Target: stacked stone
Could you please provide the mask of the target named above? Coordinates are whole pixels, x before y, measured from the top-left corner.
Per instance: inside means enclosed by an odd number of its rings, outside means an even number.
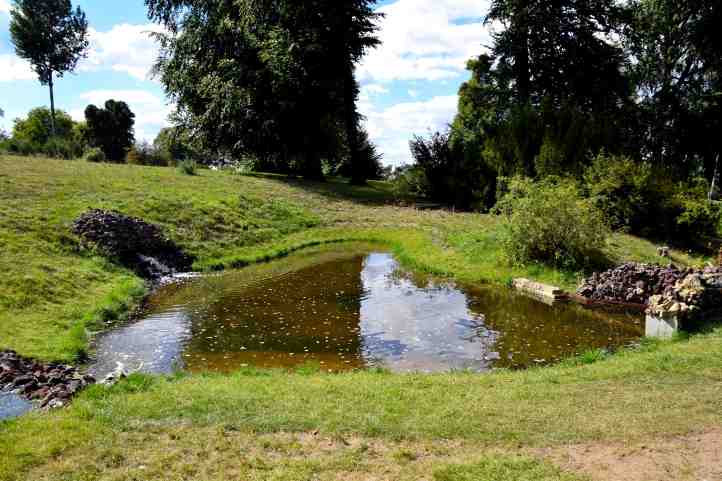
[[[702,315],[706,312],[722,309],[722,267],[713,267],[709,266],[702,270],[690,272],[684,278],[679,280],[672,288],[659,295],[654,296],[649,300],[648,314],[661,318],[675,317],[680,321],[692,320]]]
[[[172,241],[165,236],[159,227],[137,218],[126,216],[117,212],[98,210],[90,210],[78,218],[73,225],[73,231],[85,242],[91,244],[105,254],[119,261],[124,265],[134,269],[142,276],[149,279],[156,279],[177,272],[189,271],[192,264],[192,258],[186,254]]]
[[[12,351],[2,351],[0,355],[0,390],[13,391],[32,401],[37,401],[40,407],[48,409],[60,407],[67,405],[74,395],[89,385],[95,383],[95,379],[91,376],[82,374],[74,367],[57,363],[40,363],[20,356]]]
[[[671,290],[680,279],[684,278],[688,271],[683,271],[673,266],[665,267],[650,264],[630,263],[625,263],[614,269],[595,274],[589,278],[585,279],[579,288],[577,294],[588,299],[599,302],[614,302],[646,305],[652,296],[663,294]]]

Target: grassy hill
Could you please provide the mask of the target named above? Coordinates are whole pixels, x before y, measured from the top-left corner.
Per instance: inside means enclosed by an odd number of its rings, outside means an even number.
[[[0,480],[142,480],[309,479],[560,480],[585,479],[560,469],[553,454],[562,454],[569,442],[583,447],[659,445],[661,439],[697,432],[722,438],[722,331],[666,343],[646,343],[642,348],[605,359],[568,362],[551,368],[489,374],[396,375],[370,372],[339,374],[245,370],[231,376],[207,375],[161,378],[137,376],[110,390],[98,386],[87,391],[69,409],[49,414],[34,413],[0,425]],[[123,316],[146,290],[133,274],[81,248],[69,227],[76,216],[90,208],[114,209],[162,225],[169,236],[195,256],[198,271],[236,267],[284,255],[308,245],[345,240],[381,241],[390,245],[402,262],[417,269],[470,282],[504,282],[522,275],[572,288],[583,273],[558,271],[541,266],[508,267],[495,242],[499,227],[492,216],[421,210],[395,205],[388,186],[380,182],[358,189],[334,180],[324,184],[202,170],[193,178],[169,169],[0,156],[0,346],[45,359],[73,360],[87,348],[86,328],[98,328]],[[632,236],[615,235],[607,245],[607,255],[614,260],[656,260],[655,244]],[[701,259],[675,250],[673,259],[683,265]]]
[[[388,185],[376,182],[365,188],[353,188],[341,182],[306,183],[273,176],[255,177],[203,170],[196,176],[185,176],[173,169],[65,161],[37,158],[0,157],[0,270],[5,274],[0,277],[0,348],[11,348],[27,355],[48,359],[71,360],[86,348],[85,327],[100,327],[120,316],[145,293],[142,282],[131,273],[82,248],[70,229],[73,219],[90,208],[112,209],[162,225],[167,234],[197,258],[195,269],[206,270],[240,266],[284,255],[301,247],[340,240],[372,240],[390,243],[403,263],[425,271],[473,282],[506,282],[514,276],[527,276],[573,289],[582,274],[577,272],[562,272],[536,265],[513,269],[504,262],[495,240],[498,233],[496,218],[484,215],[419,210],[395,206]],[[608,244],[608,256],[620,260],[656,260],[655,246],[648,241],[618,234]],[[697,260],[688,255],[674,251],[674,260],[684,265]]]

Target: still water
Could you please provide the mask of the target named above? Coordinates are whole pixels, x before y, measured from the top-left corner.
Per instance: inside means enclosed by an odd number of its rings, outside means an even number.
[[[398,372],[411,371],[437,372],[458,369],[485,371],[495,367],[519,368],[548,363],[593,348],[614,348],[633,342],[643,335],[640,320],[630,316],[602,314],[570,305],[550,306],[516,294],[505,288],[470,288],[433,280],[401,270],[392,255],[384,252],[340,249],[307,254],[233,272],[183,279],[165,286],[152,295],[140,320],[101,335],[96,341],[97,357],[91,371],[99,377],[115,369],[119,361],[127,368],[163,374],[182,369],[192,371],[230,371],[246,366],[269,367],[293,367],[311,362],[331,371],[380,366]]]
[[[0,420],[8,419],[19,416],[32,408],[32,404],[16,394],[4,391],[0,391]]]

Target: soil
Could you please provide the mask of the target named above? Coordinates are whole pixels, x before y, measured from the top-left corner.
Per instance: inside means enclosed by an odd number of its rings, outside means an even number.
[[[585,474],[595,481],[715,481],[722,480],[722,428],[715,427],[697,433],[631,444],[623,443],[605,443],[585,444],[539,450],[535,453],[568,471]]]

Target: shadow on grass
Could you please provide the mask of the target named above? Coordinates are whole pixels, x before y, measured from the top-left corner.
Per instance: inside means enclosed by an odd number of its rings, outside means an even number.
[[[399,198],[394,194],[392,184],[385,181],[369,181],[365,186],[351,185],[348,179],[339,177],[328,177],[323,181],[314,181],[282,174],[260,173],[243,173],[244,176],[273,180],[290,186],[295,187],[336,200],[347,200],[366,205],[375,206],[398,204],[414,204],[422,201],[413,197]]]

